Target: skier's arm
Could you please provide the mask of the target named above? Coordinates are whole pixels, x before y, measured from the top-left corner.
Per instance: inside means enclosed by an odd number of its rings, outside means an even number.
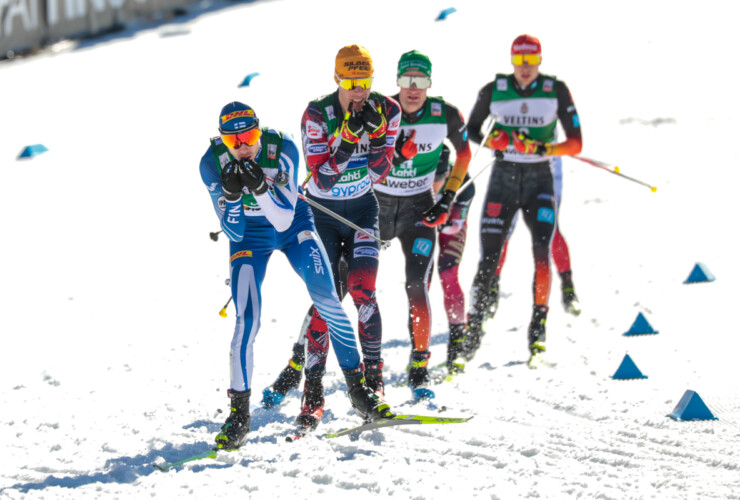
[[[439,193],[446,181],[450,168],[449,159],[450,151],[446,144],[443,144],[435,173],[435,176],[432,189],[434,194]]]
[[[273,188],[254,198],[262,210],[265,216],[278,232],[286,231],[290,226],[294,217],[294,211],[298,196],[297,180],[299,160],[299,153],[295,143],[289,136],[284,136],[280,154],[278,173],[273,180],[267,183]]]
[[[348,165],[352,154],[342,148],[336,148],[334,154],[331,153],[331,146],[334,142],[338,143],[342,140],[341,136],[329,137],[321,110],[312,102],[303,114],[301,125],[301,131],[304,154],[307,166],[317,187],[323,191],[328,191],[339,181]]]
[[[486,85],[480,90],[477,98],[467,123],[469,140],[477,144],[479,144],[485,141],[481,131],[484,123],[490,114],[490,107],[494,83],[493,81]]]
[[[448,222],[442,230],[443,233],[448,234],[456,234],[463,226],[467,217],[468,213],[475,191],[474,183],[470,183],[463,191],[459,193],[451,207]],[[471,178],[467,173],[463,181],[466,182]]]
[[[455,192],[459,189],[467,172],[469,164],[471,160],[471,151],[469,146],[467,129],[462,115],[458,109],[448,103],[446,106],[446,117],[448,134],[447,138],[456,150],[456,159],[447,180],[444,190],[449,190]]]
[[[393,166],[392,161],[395,148],[395,141],[400,127],[401,115],[401,108],[399,103],[394,99],[389,97],[385,97],[385,117],[387,122],[386,135],[385,133],[386,141],[385,146],[377,148],[371,147],[368,159],[368,173],[373,183],[380,183],[385,179]]]
[[[566,140],[560,143],[551,143],[546,145],[546,154],[552,156],[576,155],[580,153],[582,148],[582,136],[579,118],[572,97],[568,88],[563,82],[558,81],[555,87],[558,104],[558,118],[566,136]]]
[[[241,197],[234,201],[227,201],[222,186],[217,164],[210,146],[200,161],[200,171],[202,180],[208,189],[211,200],[225,235],[232,241],[238,242],[242,240],[246,223],[244,211]]]

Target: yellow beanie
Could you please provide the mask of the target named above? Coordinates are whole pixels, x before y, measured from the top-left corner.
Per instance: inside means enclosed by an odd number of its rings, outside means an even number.
[[[338,82],[343,79],[348,79],[372,77],[374,72],[371,56],[366,48],[355,44],[341,48],[337,54],[335,64],[335,81]]]

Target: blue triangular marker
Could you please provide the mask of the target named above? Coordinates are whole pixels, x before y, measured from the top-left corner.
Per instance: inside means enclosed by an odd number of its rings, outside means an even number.
[[[622,362],[617,370],[611,378],[619,380],[638,379],[644,379],[648,376],[643,375],[630,356],[626,354]]]
[[[638,313],[638,315],[631,327],[629,331],[624,333],[625,336],[636,335],[657,334],[659,331],[654,330],[642,313]]]
[[[237,87],[242,87],[249,86],[252,80],[256,77],[260,75],[260,73],[258,72],[253,72],[246,76],[242,83]]]
[[[454,7],[450,7],[452,8],[448,8],[441,11],[435,21],[439,21],[444,20],[451,14],[457,11]]]
[[[708,408],[701,398],[695,391],[687,390],[684,394],[672,413],[667,415],[675,420],[718,420]]]
[[[684,284],[698,283],[703,282],[710,282],[716,279],[714,275],[710,272],[704,264],[700,263],[696,263],[696,264],[688,278],[684,282]]]
[[[21,159],[34,157],[49,150],[42,144],[36,144],[34,145],[30,145],[25,147],[18,156],[17,159]]]

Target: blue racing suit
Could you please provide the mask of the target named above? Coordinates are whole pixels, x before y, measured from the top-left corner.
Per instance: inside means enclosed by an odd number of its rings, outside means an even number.
[[[268,191],[256,197],[245,188],[241,200],[226,201],[220,179],[220,170],[234,159],[219,137],[215,137],[200,162],[201,177],[207,187],[224,233],[230,239],[230,280],[237,317],[235,330],[231,345],[231,390],[240,392],[250,390],[254,359],[253,344],[260,326],[261,288],[268,260],[274,250],[282,250],[294,269],[304,281],[315,306],[328,325],[331,339],[340,366],[344,371],[360,368],[360,358],[354,331],[336,293],[331,269],[323,246],[316,232],[312,213],[306,202],[299,199],[298,173],[299,153],[294,141],[286,135],[270,129],[263,129],[260,152],[254,160],[259,164],[268,180]]]

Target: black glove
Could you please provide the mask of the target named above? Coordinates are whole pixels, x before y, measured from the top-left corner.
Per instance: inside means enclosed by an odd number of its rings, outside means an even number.
[[[242,160],[239,175],[242,184],[249,189],[252,194],[256,195],[260,195],[266,192],[268,188],[265,176],[261,167],[257,163],[252,160]]]
[[[394,155],[392,162],[395,167],[406,161],[415,157],[418,152],[418,148],[414,140],[416,132],[414,128],[409,135],[405,135],[404,130],[401,129],[395,143]]]
[[[359,112],[355,112],[351,103],[340,126],[339,132],[341,139],[338,148],[351,155],[355,150],[356,144],[360,142],[362,134],[364,130],[364,125],[361,114]]]
[[[369,101],[366,100],[361,111],[365,131],[367,132],[371,147],[376,148],[384,147],[386,144],[386,140],[387,122],[381,110],[371,105]]]
[[[444,224],[447,220],[451,204],[453,201],[456,193],[451,190],[445,190],[438,201],[429,209],[422,213],[422,223],[428,227],[432,227]]]
[[[239,173],[241,170],[241,164],[235,161],[227,164],[221,171],[221,184],[226,200],[231,202],[239,200],[242,195],[243,185]]]

